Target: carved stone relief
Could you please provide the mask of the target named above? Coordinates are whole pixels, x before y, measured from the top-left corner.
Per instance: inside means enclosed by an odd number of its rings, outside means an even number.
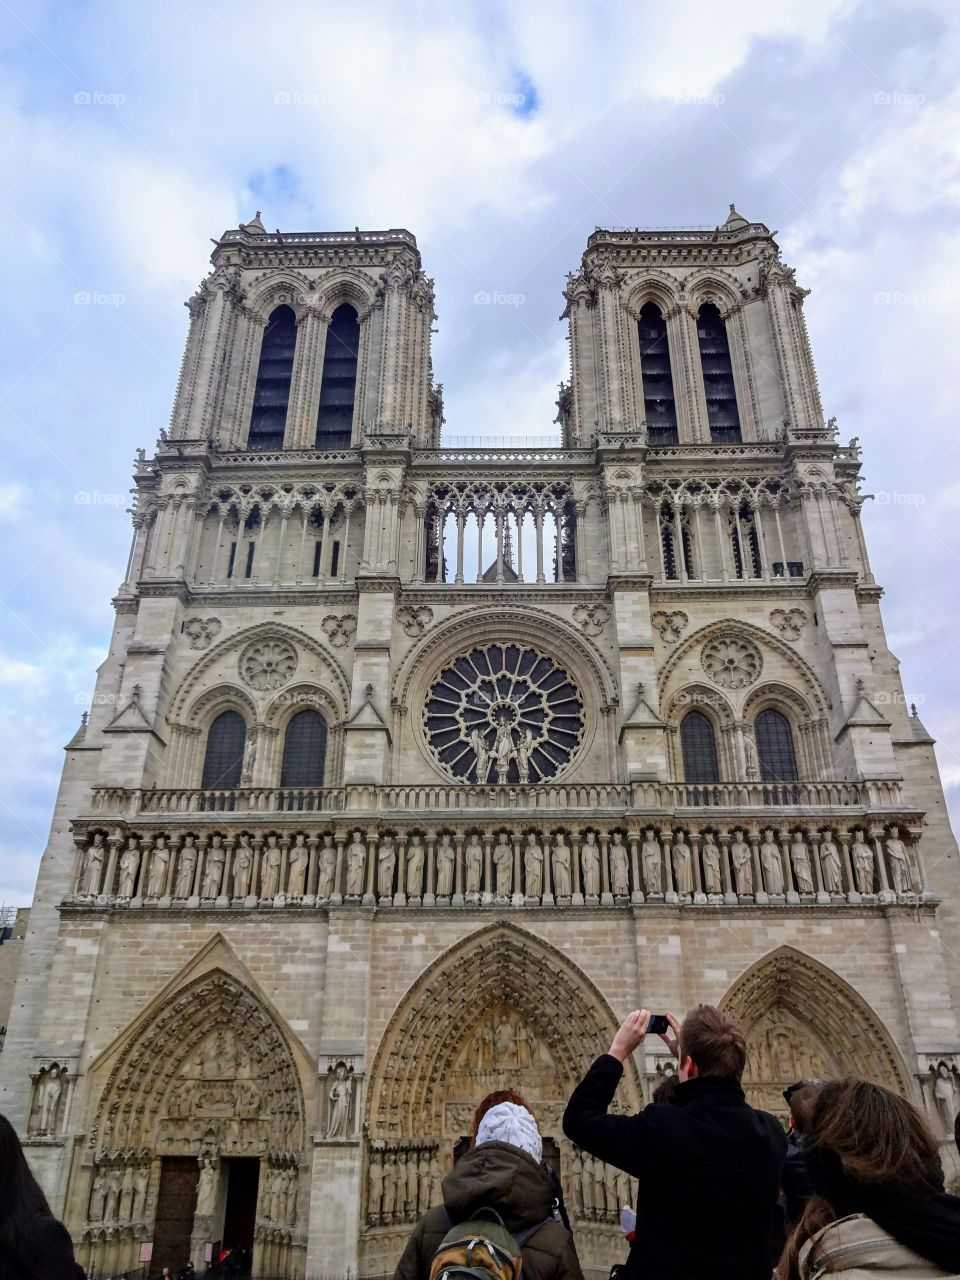
[[[412,638],[419,638],[433,621],[434,614],[432,608],[426,605],[416,607],[410,606],[403,606],[397,609],[396,616],[398,622],[406,634]]]
[[[658,611],[653,614],[651,621],[654,628],[660,635],[662,640],[668,644],[676,643],[680,638],[689,621],[687,614],[680,610],[675,611]]]
[[[183,621],[183,634],[188,638],[191,649],[199,650],[207,648],[220,633],[222,629],[222,623],[217,617],[204,618],[194,617]]]
[[[347,614],[338,616],[330,614],[322,619],[321,626],[333,647],[342,647],[349,643],[357,628],[357,621],[353,615]]]
[[[785,610],[780,607],[771,611],[770,616],[770,622],[785,640],[792,641],[798,639],[807,621],[807,615],[802,609],[792,608]]]
[[[275,690],[285,685],[297,670],[298,657],[294,646],[285,640],[258,640],[243,650],[238,661],[239,674],[246,684],[259,691]]]
[[[609,620],[610,614],[609,608],[603,603],[577,605],[573,611],[573,617],[585,635],[596,636],[601,633]]]
[[[711,639],[705,644],[701,653],[701,665],[708,676],[722,687],[734,689],[743,688],[756,682],[762,671],[762,656],[757,646],[750,641],[737,636],[721,635]]]

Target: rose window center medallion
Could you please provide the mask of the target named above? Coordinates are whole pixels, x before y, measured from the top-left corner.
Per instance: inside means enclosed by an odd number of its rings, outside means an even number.
[[[762,668],[762,657],[758,648],[751,642],[736,636],[719,636],[707,642],[702,651],[701,663],[706,674],[720,686],[733,689],[743,688],[753,683],[759,678]]]
[[[520,644],[493,644],[475,648],[449,665],[433,683],[424,710],[424,725],[428,743],[440,765],[453,777],[470,782],[533,783],[551,779],[570,762],[581,741],[584,727],[583,700],[569,674],[550,657]]]
[[[240,657],[238,665],[240,676],[252,688],[262,691],[276,689],[287,683],[296,670],[298,663],[296,650],[285,640],[257,641],[244,650]]]

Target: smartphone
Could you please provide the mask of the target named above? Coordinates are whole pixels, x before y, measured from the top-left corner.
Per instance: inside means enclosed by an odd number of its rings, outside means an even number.
[[[665,1034],[669,1029],[669,1022],[666,1015],[658,1014],[650,1014],[647,1030],[647,1034]]]

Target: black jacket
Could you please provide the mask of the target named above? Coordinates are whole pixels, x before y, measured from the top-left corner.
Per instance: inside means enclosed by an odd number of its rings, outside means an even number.
[[[619,1061],[608,1054],[597,1059],[569,1100],[562,1125],[567,1137],[587,1152],[638,1179],[637,1229],[625,1272],[629,1280],[650,1277],[669,1280],[769,1280],[775,1260],[770,1249],[771,1224],[776,1209],[786,1145],[785,1134],[775,1117],[748,1106],[739,1083],[729,1078],[699,1077],[678,1085],[670,1103],[649,1106],[634,1116],[606,1115],[624,1070]]]
[[[812,1188],[803,1150],[795,1133],[791,1131],[788,1136],[786,1158],[782,1175],[782,1189],[784,1194],[786,1225],[789,1231],[796,1225],[812,1192]]]
[[[71,1237],[61,1222],[48,1213],[36,1213],[20,1238],[19,1258],[4,1255],[4,1247],[0,1243],[0,1277],[4,1280],[84,1280],[85,1272],[75,1261]]]
[[[467,1152],[442,1182],[443,1206],[433,1207],[420,1219],[395,1270],[394,1280],[428,1280],[434,1253],[452,1224],[467,1221],[472,1212],[484,1206],[498,1211],[509,1231],[516,1232],[545,1222],[522,1248],[523,1280],[584,1280],[570,1232],[559,1221],[544,1221],[550,1217],[554,1190],[547,1171],[522,1150],[501,1142],[488,1142]]]

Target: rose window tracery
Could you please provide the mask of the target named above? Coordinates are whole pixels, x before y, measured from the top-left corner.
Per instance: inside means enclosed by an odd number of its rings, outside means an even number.
[[[423,712],[426,738],[439,764],[453,777],[471,782],[533,783],[552,778],[571,760],[582,739],[584,724],[582,697],[568,673],[551,657],[522,644],[488,644],[458,658],[440,674],[432,686]]]
[[[708,676],[719,686],[734,689],[743,688],[753,683],[759,678],[762,668],[762,657],[760,651],[752,642],[736,636],[725,635],[716,637],[705,644],[701,654],[701,665]]]
[[[285,640],[257,641],[245,649],[239,658],[238,667],[241,678],[251,687],[259,691],[278,689],[289,680],[296,670],[298,663],[297,653],[293,646]]]

